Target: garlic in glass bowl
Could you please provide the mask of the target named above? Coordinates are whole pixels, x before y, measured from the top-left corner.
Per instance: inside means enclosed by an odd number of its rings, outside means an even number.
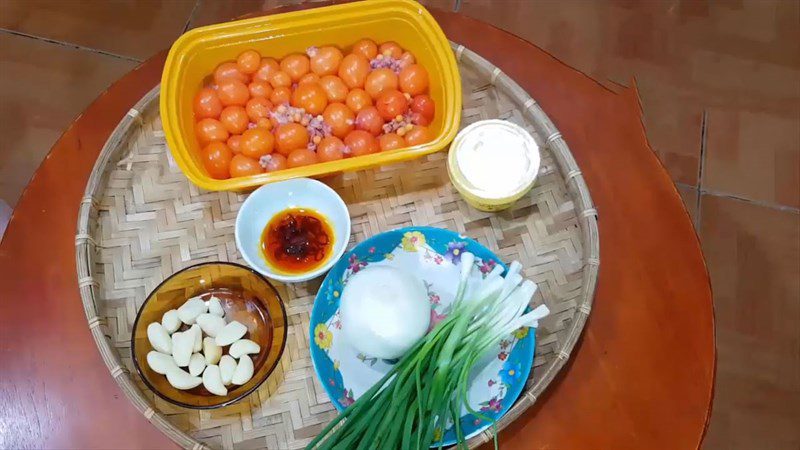
[[[226,321],[222,308],[213,308],[214,313],[209,313],[211,305],[221,305],[221,300],[212,294],[207,301],[200,296],[192,297],[178,308],[167,311],[160,320],[150,323],[147,328],[147,337],[153,349],[147,353],[146,360],[151,369],[157,373],[165,375],[168,382],[173,388],[180,390],[189,390],[201,385],[209,392],[215,395],[226,396],[228,392],[226,385],[243,385],[252,378],[254,371],[253,363],[250,355],[260,353],[261,347],[256,343],[244,337],[247,332],[247,327],[236,320]],[[219,368],[216,364],[223,352],[223,347],[229,347],[228,354],[239,360],[234,371],[237,375],[224,382]]]
[[[210,262],[188,267],[173,274],[152,291],[139,309],[132,329],[131,350],[134,366],[142,382],[161,398],[179,406],[196,409],[219,408],[241,400],[256,389],[278,365],[288,334],[286,313],[278,292],[265,278],[253,270],[239,264],[224,262]]]

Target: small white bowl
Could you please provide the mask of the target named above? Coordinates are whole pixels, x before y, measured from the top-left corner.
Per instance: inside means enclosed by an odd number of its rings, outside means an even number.
[[[299,178],[264,185],[252,192],[242,205],[236,219],[235,228],[235,240],[238,249],[249,266],[265,276],[283,282],[291,283],[306,281],[321,275],[327,271],[340,259],[346,248],[350,237],[351,229],[350,217],[345,203],[333,189],[318,181],[306,178]],[[334,232],[332,254],[325,264],[310,272],[294,275],[277,273],[267,265],[261,253],[261,235],[268,222],[278,213],[289,208],[307,208],[315,210],[327,218]]]

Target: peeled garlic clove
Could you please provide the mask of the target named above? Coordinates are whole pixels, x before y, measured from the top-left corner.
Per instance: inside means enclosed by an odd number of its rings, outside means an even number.
[[[216,337],[220,330],[221,330],[226,326],[226,322],[223,318],[213,314],[205,313],[199,315],[196,319],[196,324],[200,326],[203,332],[212,337]]]
[[[206,366],[205,357],[199,353],[195,353],[191,356],[188,367],[190,375],[194,376],[198,376],[202,373]]]
[[[197,316],[208,311],[205,302],[199,297],[193,297],[185,302],[182,306],[178,308],[178,315],[180,320],[187,325],[194,325]]]
[[[152,347],[157,351],[168,354],[172,352],[172,348],[170,336],[166,329],[158,322],[153,322],[147,326],[147,337]]]
[[[173,333],[179,329],[181,322],[178,316],[177,310],[173,309],[168,311],[162,316],[161,325],[165,328],[168,333]]]
[[[172,335],[172,356],[177,366],[181,367],[185,367],[189,365],[195,338],[194,333],[190,330],[183,332],[177,332]]]
[[[235,370],[233,376],[231,380],[233,384],[239,385],[243,385],[249,381],[252,377],[254,373],[254,366],[252,361],[249,356],[245,355],[240,358]]]
[[[242,324],[237,321],[232,321],[225,326],[222,330],[220,330],[215,338],[216,344],[222,347],[229,345],[243,337],[247,333],[247,328]]]
[[[209,313],[220,317],[224,317],[224,310],[222,307],[220,300],[216,296],[212,296],[207,303]]]
[[[222,355],[222,347],[216,345],[214,338],[208,337],[203,338],[203,352],[205,359],[207,365],[217,364],[219,362]]]
[[[171,385],[175,388],[181,390],[187,390],[196,387],[202,383],[202,379],[200,377],[192,376],[185,371],[177,367],[174,367],[167,371],[166,376],[169,383]]]
[[[206,359],[208,365],[214,364],[218,364],[218,363],[222,356],[223,351],[222,347],[216,345],[215,339],[210,337],[205,337],[203,340],[203,353]]]
[[[228,353],[234,358],[239,358],[246,354],[256,354],[260,352],[260,346],[252,340],[244,339],[240,339],[232,344],[229,349]]]
[[[150,351],[146,356],[147,363],[150,368],[154,371],[159,374],[165,375],[170,368],[177,367],[172,357],[169,355],[155,351]]]
[[[221,372],[219,367],[215,365],[209,365],[205,370],[202,377],[203,385],[207,390],[213,394],[221,396],[227,395],[227,389],[224,385],[221,376]]]
[[[194,337],[192,352],[198,352],[202,350],[202,332],[200,326],[197,324],[195,324],[190,327],[189,332],[193,333]]]
[[[219,365],[221,376],[222,382],[226,385],[230,385],[232,380],[233,375],[237,367],[237,363],[235,359],[228,355],[223,355],[219,361]]]

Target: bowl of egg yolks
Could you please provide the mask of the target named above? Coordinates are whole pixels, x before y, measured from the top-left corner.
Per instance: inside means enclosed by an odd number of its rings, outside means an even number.
[[[246,190],[271,182],[355,170],[411,159],[445,148],[456,135],[461,116],[461,83],[453,52],[440,27],[424,7],[410,0],[373,0],[267,16],[196,28],[182,35],[171,47],[162,77],[160,111],[167,144],[178,166],[193,183],[207,190]],[[214,119],[197,112],[210,104],[209,88],[230,107]],[[242,81],[230,82],[243,69],[249,72],[245,90]],[[362,121],[357,117],[368,101],[373,104]],[[352,125],[351,121],[360,123],[346,134],[340,128]],[[347,90],[342,100],[336,92],[343,84]],[[329,64],[331,60],[340,62],[334,73]],[[368,62],[366,78],[357,72],[365,70],[364,61]],[[231,130],[242,131],[231,142]],[[299,75],[308,60],[308,72]],[[268,155],[255,151],[269,147]],[[370,42],[374,43],[376,53],[372,56]],[[400,111],[393,119],[387,115]],[[325,101],[318,101],[323,91]]]

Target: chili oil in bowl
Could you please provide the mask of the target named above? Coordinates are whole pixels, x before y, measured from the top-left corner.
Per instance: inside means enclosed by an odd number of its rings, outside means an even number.
[[[269,278],[288,283],[306,281],[317,277],[327,272],[345,251],[350,237],[351,223],[346,205],[336,192],[323,183],[312,179],[300,178],[265,185],[254,191],[244,202],[236,218],[235,237],[237,248],[249,266]]]

